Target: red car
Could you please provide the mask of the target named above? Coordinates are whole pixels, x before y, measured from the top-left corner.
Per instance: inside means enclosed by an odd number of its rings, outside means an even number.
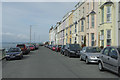
[[[56,52],[60,52],[61,48],[61,45],[57,45],[56,48]]]
[[[16,48],[17,47],[19,47],[23,53],[24,54],[28,54],[30,51],[26,44],[17,44]]]
[[[52,49],[54,52],[56,50],[56,46],[53,46]]]
[[[31,45],[29,46],[31,51],[35,50],[35,46],[33,45]]]

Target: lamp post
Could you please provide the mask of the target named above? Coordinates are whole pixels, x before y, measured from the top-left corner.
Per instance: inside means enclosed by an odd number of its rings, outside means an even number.
[[[40,26],[38,25],[30,25],[30,45],[32,42],[32,34],[31,36],[32,32],[32,26]],[[34,33],[34,43],[35,41],[35,31]]]
[[[31,43],[31,31],[32,25],[30,25],[30,45]]]

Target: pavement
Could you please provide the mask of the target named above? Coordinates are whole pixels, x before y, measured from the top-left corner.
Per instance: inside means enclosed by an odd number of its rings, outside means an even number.
[[[23,56],[25,57],[21,60],[13,60],[9,61],[3,60],[2,63],[2,77],[5,78],[120,78],[117,75],[109,71],[102,71],[104,72],[99,71],[98,66],[98,64],[87,64],[83,61],[80,61],[79,58],[70,58],[62,55],[58,52],[51,51],[50,49],[44,47],[40,47],[39,49],[35,51],[31,51],[30,54],[26,55]]]

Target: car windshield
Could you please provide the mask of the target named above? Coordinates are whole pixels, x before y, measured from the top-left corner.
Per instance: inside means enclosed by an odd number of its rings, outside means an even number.
[[[7,51],[10,52],[20,52],[20,49],[18,48],[11,48]]]
[[[71,50],[80,50],[80,45],[78,44],[71,44],[70,47]]]
[[[86,52],[91,53],[92,52],[93,53],[97,53],[101,51],[101,49],[97,47],[88,47],[86,50]]]

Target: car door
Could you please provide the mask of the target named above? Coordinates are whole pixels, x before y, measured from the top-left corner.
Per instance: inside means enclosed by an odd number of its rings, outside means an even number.
[[[106,68],[108,68],[109,64],[108,66],[108,60],[109,56],[108,55],[110,49],[111,48],[107,47],[102,51],[102,53],[100,57],[103,63],[103,66]]]
[[[117,71],[118,61],[118,55],[119,55],[116,48],[111,47],[110,49],[108,61],[109,65],[108,68],[113,71]]]

